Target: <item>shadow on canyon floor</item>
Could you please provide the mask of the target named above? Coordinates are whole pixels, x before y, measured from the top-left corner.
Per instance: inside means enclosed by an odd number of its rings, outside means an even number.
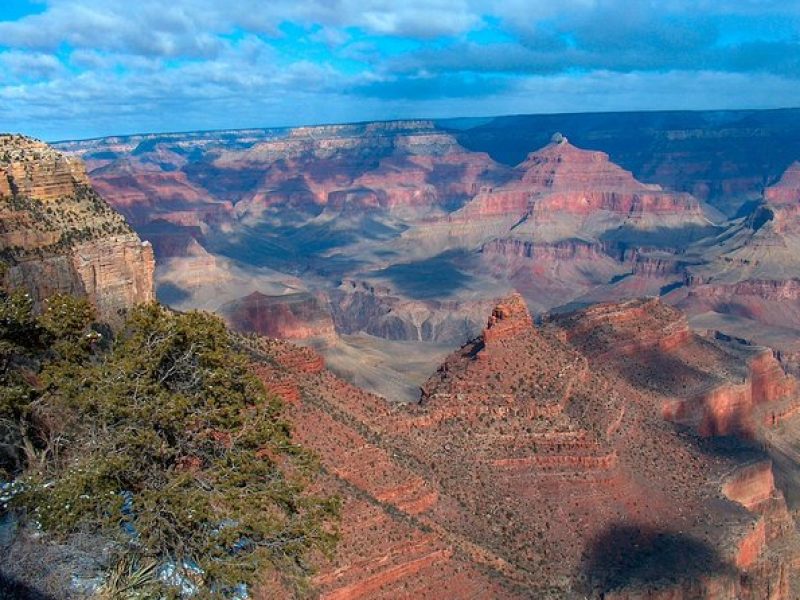
[[[470,278],[468,274],[461,270],[461,264],[470,261],[469,254],[459,251],[450,251],[419,261],[407,263],[395,264],[375,274],[386,278],[402,293],[414,299],[421,300],[447,299],[468,285]]]
[[[190,293],[174,283],[168,282],[162,282],[156,284],[156,294],[159,301],[167,305],[173,305],[178,304],[192,297]]]
[[[691,224],[678,227],[656,227],[651,230],[647,230],[634,227],[622,226],[616,229],[607,231],[600,235],[600,241],[605,242],[611,242],[622,245],[656,248],[678,248],[682,249],[694,242],[720,234],[724,229],[712,225],[706,226]]]
[[[616,523],[603,531],[589,544],[588,557],[584,565],[584,575],[593,592],[602,594],[625,587],[657,588],[696,578],[700,575],[714,575],[735,574],[735,568],[724,560],[715,549],[703,541],[682,533]]]

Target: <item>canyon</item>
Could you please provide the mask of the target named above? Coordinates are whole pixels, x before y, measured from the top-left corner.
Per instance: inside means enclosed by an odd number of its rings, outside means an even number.
[[[272,130],[146,135],[60,143],[57,151],[29,138],[0,136],[0,237],[7,285],[28,291],[37,302],[59,290],[87,296],[108,321],[155,296],[179,310],[214,310],[230,324],[266,390],[283,399],[296,441],[315,451],[323,468],[315,488],[341,498],[341,540],[334,556],[315,556],[314,593],[327,600],[438,597],[458,598],[783,599],[798,598],[800,415],[796,240],[800,177],[795,149],[779,132],[792,130],[796,111],[717,115],[651,115],[636,133],[599,115],[589,136],[587,116],[562,116],[557,129],[524,132],[524,117],[465,123],[410,121]],[[739,142],[732,144],[723,167],[700,160],[723,144],[745,137],[777,144],[769,165],[748,164]],[[281,582],[266,578],[255,598],[285,596]],[[655,142],[663,144],[646,165],[643,158]],[[690,120],[695,128],[663,129]]]
[[[795,247],[800,110],[671,112],[523,116],[486,119],[415,120],[290,128],[137,135],[58,143],[59,150],[85,160],[93,185],[153,247],[157,261],[156,295],[178,309],[201,308],[219,313],[237,330],[263,330],[252,304],[292,316],[293,326],[271,333],[318,348],[336,371],[385,396],[413,401],[429,372],[403,362],[412,352],[371,364],[369,373],[359,371],[366,348],[384,356],[400,342],[439,357],[480,332],[484,316],[501,296],[518,290],[536,315],[566,311],[599,302],[655,295],[687,312],[697,331],[716,331],[775,348],[785,367],[797,370],[800,311],[797,307]],[[300,305],[310,321],[305,325],[298,320]],[[380,381],[400,382],[384,388]]]

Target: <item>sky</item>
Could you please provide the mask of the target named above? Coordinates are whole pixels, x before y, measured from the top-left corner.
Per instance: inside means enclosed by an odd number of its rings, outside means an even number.
[[[800,107],[800,0],[273,0],[0,0],[0,131],[20,132],[53,141],[129,133],[282,126],[420,117],[437,118],[509,114],[679,109]]]

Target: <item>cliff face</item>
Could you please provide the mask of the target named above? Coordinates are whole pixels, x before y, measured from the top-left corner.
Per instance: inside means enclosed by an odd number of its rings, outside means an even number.
[[[771,221],[770,226],[777,234],[787,236],[795,236],[800,235],[800,161],[795,161],[786,170],[779,181],[764,190],[764,219]]]
[[[269,389],[287,399],[298,439],[316,451],[326,470],[320,485],[342,497],[342,542],[335,558],[320,561],[314,582],[322,599],[426,598],[560,598],[786,600],[794,597],[792,570],[800,545],[771,461],[745,441],[717,440],[718,431],[688,433],[666,419],[663,406],[676,398],[692,402],[700,392],[749,381],[752,414],[794,399],[797,393],[764,351],[714,344],[691,333],[679,312],[653,300],[603,305],[534,326],[521,295],[511,295],[492,309],[481,335],[452,354],[424,385],[420,403],[394,406],[333,376],[312,351],[277,341],[255,341],[256,370]],[[768,424],[754,418],[751,436]],[[267,589],[258,598],[272,597]]]
[[[154,261],[151,245],[142,242],[121,216],[105,203],[90,186],[81,161],[64,156],[45,144],[22,136],[0,136],[0,183],[0,215],[0,250],[3,262],[7,264],[5,278],[8,285],[28,291],[37,304],[54,292],[64,292],[88,297],[98,310],[101,319],[116,320],[120,312],[137,304],[154,300],[153,285]]]
[[[728,113],[723,127],[720,114],[632,114],[502,118],[451,129],[439,121],[399,121],[285,129],[131,136],[63,144],[85,158],[97,188],[155,248],[159,260],[158,291],[177,307],[217,310],[254,292],[269,296],[282,295],[287,289],[326,296],[337,332],[396,341],[462,343],[480,331],[483,311],[512,288],[520,291],[535,312],[650,295],[663,297],[696,318],[717,319],[709,327],[780,349],[784,356],[799,352],[791,343],[800,327],[796,259],[800,252],[800,202],[796,161],[795,110],[784,113]],[[701,198],[732,214],[744,200],[756,200],[766,182],[771,182],[758,209],[727,222]],[[16,244],[25,244],[26,227],[15,227]],[[563,130],[571,137],[557,136],[546,143],[554,130]],[[762,337],[764,323],[778,333]],[[300,332],[300,324],[301,311],[290,329]],[[64,176],[71,166],[52,167]]]

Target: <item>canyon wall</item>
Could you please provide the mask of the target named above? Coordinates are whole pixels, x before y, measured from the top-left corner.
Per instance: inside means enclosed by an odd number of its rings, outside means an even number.
[[[87,297],[96,306],[100,319],[116,321],[123,312],[137,304],[153,300],[154,257],[151,244],[141,241],[121,216],[105,203],[90,186],[81,162],[62,155],[43,143],[20,136],[0,136],[0,181],[6,181],[8,186],[0,187],[0,257],[6,265],[4,276],[5,284],[13,289],[25,289],[38,307],[48,295],[59,292]]]
[[[441,597],[453,598],[654,599],[790,600],[798,587],[792,572],[800,547],[786,501],[773,476],[773,464],[743,441],[684,431],[663,417],[662,402],[682,394],[687,401],[709,386],[735,385],[748,376],[754,410],[797,396],[769,355],[756,348],[718,345],[691,333],[679,312],[652,299],[605,305],[554,318],[536,327],[520,295],[506,297],[487,315],[481,335],[450,355],[424,385],[420,403],[392,405],[331,375],[314,352],[278,340],[248,340],[257,372],[268,388],[288,401],[296,438],[316,451],[325,469],[318,485],[342,497],[342,543],[335,557],[320,560],[314,583],[321,598],[354,600]]]

